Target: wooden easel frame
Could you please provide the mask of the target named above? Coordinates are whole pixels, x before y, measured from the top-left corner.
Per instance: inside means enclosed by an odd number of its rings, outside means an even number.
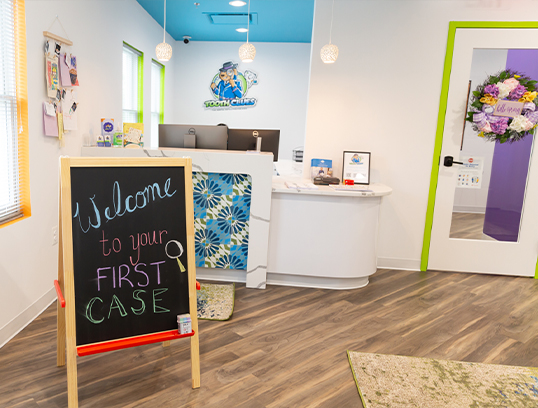
[[[189,306],[194,335],[191,335],[191,366],[192,388],[200,388],[199,338],[197,316],[195,251],[194,244],[193,192],[192,181],[192,159],[188,158],[76,158],[62,157],[60,160],[59,245],[58,274],[59,291],[65,295],[65,309],[58,302],[57,325],[57,366],[64,366],[67,361],[68,408],[78,408],[77,363],[75,295],[74,288],[74,281],[71,190],[71,167],[184,167],[185,173],[185,193],[188,272]],[[158,342],[163,340],[147,340],[144,344]],[[163,345],[168,345],[169,341],[164,341]]]

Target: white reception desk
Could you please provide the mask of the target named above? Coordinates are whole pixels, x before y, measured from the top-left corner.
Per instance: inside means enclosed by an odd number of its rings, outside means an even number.
[[[318,186],[318,190],[292,190],[285,186],[285,178],[273,177],[273,185],[269,242],[267,283],[272,284],[338,289],[349,289],[362,287],[368,285],[368,277],[377,271],[377,253],[376,248],[379,210],[382,197],[391,193],[392,189],[382,184],[372,184],[364,187],[371,192],[349,191],[339,191],[327,186]]]
[[[161,148],[155,150],[88,147],[82,147],[82,156],[103,157],[191,157],[193,161],[193,171],[209,173],[248,174],[252,179],[247,269],[197,267],[197,278],[225,281],[246,282],[247,287],[262,289],[268,284],[341,289],[351,289],[368,285],[368,277],[377,271],[377,254],[376,247],[379,211],[382,196],[390,194],[392,190],[381,184],[371,184],[368,188],[373,192],[337,191],[327,186],[319,186],[318,190],[290,190],[284,184],[286,179],[273,176],[272,153],[252,154],[244,152],[210,150]]]

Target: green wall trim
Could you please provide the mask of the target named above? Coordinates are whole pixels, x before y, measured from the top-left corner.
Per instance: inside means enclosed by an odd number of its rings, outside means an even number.
[[[154,60],[155,62],[161,66],[160,88],[160,103],[159,118],[159,122],[160,124],[164,124],[164,112],[165,100],[164,96],[165,88],[165,66],[162,64]]]
[[[144,55],[142,52],[141,55],[138,59],[138,123],[143,123],[143,102],[144,104],[143,95],[143,89],[144,67]]]
[[[165,67],[163,64],[161,72],[161,80],[160,109],[160,115],[159,119],[160,119],[159,123],[164,125],[164,116],[165,96]]]
[[[428,267],[429,254],[431,239],[431,234],[433,222],[436,193],[444,128],[451,71],[455,37],[457,29],[481,29],[479,28],[492,29],[513,28],[515,29],[538,28],[538,22],[493,22],[475,21],[455,22],[453,21],[449,23],[449,27],[441,91],[435,142],[432,165],[424,234],[420,268],[421,271],[426,271]],[[538,258],[535,276],[538,280]]]

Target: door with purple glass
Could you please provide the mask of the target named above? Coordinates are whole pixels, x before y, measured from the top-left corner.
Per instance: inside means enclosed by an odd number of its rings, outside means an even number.
[[[534,128],[538,120],[537,94],[533,94],[538,78],[538,29],[526,30],[478,29],[463,29],[456,32],[445,118],[428,264],[428,269],[524,276],[534,276],[538,254],[538,164],[533,165]],[[452,156],[453,166],[445,166],[443,157]]]

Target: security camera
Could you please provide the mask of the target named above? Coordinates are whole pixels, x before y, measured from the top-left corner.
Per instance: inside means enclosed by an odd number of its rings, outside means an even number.
[[[187,44],[190,42],[191,36],[183,36],[183,41],[186,45]]]

